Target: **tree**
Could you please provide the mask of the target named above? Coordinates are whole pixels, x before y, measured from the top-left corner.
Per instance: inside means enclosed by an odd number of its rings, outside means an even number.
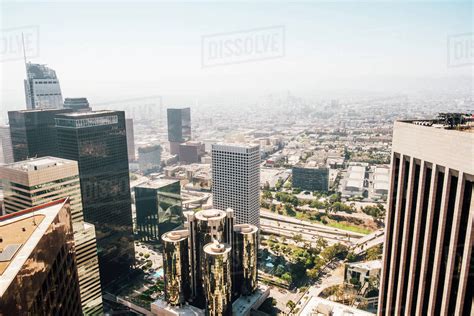
[[[280,265],[279,264],[275,270],[275,275],[279,277],[280,277],[285,273],[285,269],[284,266]]]
[[[289,284],[293,283],[292,282],[292,277],[290,273],[286,272],[281,276],[281,279],[285,281]]]
[[[322,249],[326,248],[328,244],[326,240],[324,239],[325,238],[319,237],[316,243],[317,247],[322,250]]]
[[[271,212],[275,212],[276,210],[276,205],[272,203],[270,207]]]
[[[294,234],[293,236],[293,240],[298,243],[303,241],[303,238],[301,234]]]
[[[296,307],[296,303],[291,300],[289,300],[286,305],[290,310],[291,311]]]
[[[306,271],[306,275],[313,281],[316,281],[319,277],[319,269],[313,268],[314,269],[309,269]]]
[[[382,254],[383,250],[382,245],[378,245],[367,249],[366,254],[366,260],[377,260]]]
[[[272,193],[269,191],[264,191],[262,195],[263,198],[265,199],[269,199],[271,201],[273,198]]]

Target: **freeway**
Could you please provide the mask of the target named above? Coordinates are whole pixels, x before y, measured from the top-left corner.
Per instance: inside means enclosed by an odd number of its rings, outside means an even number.
[[[303,229],[310,229],[314,231],[323,232],[329,233],[334,235],[350,237],[359,239],[367,235],[363,234],[344,230],[331,227],[325,225],[312,223],[307,221],[305,221],[282,215],[277,214],[267,211],[261,210],[260,215],[261,219],[265,219],[279,223],[286,223],[298,226]]]

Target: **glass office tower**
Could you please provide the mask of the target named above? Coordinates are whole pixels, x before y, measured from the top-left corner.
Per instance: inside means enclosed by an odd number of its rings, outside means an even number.
[[[149,242],[160,242],[160,237],[164,234],[182,225],[183,223],[183,218],[180,182],[175,180],[161,179],[134,187],[135,195],[136,213],[138,238],[142,241]]]
[[[187,141],[191,140],[191,117],[190,108],[167,108],[168,134],[168,139],[170,143],[170,148],[171,154],[179,154],[179,144]]]
[[[10,130],[10,134],[14,159],[14,161],[20,161],[36,157],[51,156],[58,157],[57,138],[54,119],[55,115],[74,111],[71,109],[50,109],[48,110],[35,110],[13,111],[8,111]]]
[[[134,251],[128,161],[124,111],[97,111],[95,112],[81,112],[57,115],[56,124],[59,152],[60,157],[77,161],[79,166],[84,219],[95,225],[96,229],[100,272],[103,285],[107,286],[119,277],[127,275],[134,262]]]

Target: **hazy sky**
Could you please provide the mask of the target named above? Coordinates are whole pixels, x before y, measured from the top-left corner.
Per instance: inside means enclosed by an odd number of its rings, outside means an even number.
[[[390,91],[429,86],[431,81],[442,82],[447,78],[472,77],[472,66],[448,67],[448,36],[472,32],[472,2],[371,2],[364,3],[336,2],[291,3],[287,2],[189,3],[103,1],[75,3],[67,1],[46,3],[4,2],[2,4],[2,28],[10,39],[27,26],[39,27],[39,54],[30,61],[46,64],[57,71],[64,97],[86,96],[93,102],[157,94],[187,96],[216,94],[225,92],[262,93],[275,90],[312,91],[329,89],[384,90]],[[242,31],[272,26],[284,26],[284,56],[272,59],[211,67],[202,67],[202,37],[210,34]],[[26,74],[21,54],[16,60],[1,61],[2,72],[1,109],[24,108],[23,80]]]

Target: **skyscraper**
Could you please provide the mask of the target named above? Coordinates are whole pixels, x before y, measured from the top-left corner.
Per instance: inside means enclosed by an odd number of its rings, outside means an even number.
[[[231,277],[232,269],[232,260],[231,251],[232,249],[230,245],[214,241],[204,246],[203,250],[204,256],[203,264],[204,276],[204,292],[207,304],[206,307],[206,314],[210,316],[232,315],[232,281]]]
[[[88,98],[81,97],[83,98],[65,98],[64,103],[64,108],[71,109],[75,111],[90,111],[92,110],[87,99]]]
[[[180,180],[159,179],[152,182],[136,186],[134,189],[135,194],[136,216],[136,221],[138,234],[138,238],[142,241],[146,242],[159,243],[162,235],[182,225],[184,217],[183,217]]]
[[[232,208],[235,213],[236,223],[239,224],[249,223],[259,227],[260,209],[259,193],[260,181],[260,149],[259,145],[243,145],[221,144],[212,144],[212,182],[213,206],[220,209]]]
[[[255,292],[258,285],[258,265],[257,261],[258,247],[258,229],[256,226],[248,224],[233,225],[233,238],[232,247],[234,264],[233,271],[233,280],[232,278],[234,296],[244,295],[245,296]]]
[[[59,156],[66,159],[78,161],[83,207],[84,220],[95,225],[97,234],[97,241],[100,273],[103,285],[106,286],[110,284],[120,276],[126,276],[134,262],[134,252],[129,174],[124,111],[96,111],[92,112],[81,112],[57,115],[56,122]]]
[[[126,124],[127,142],[128,156],[129,162],[135,161],[136,157],[135,156],[135,151],[134,134],[134,130],[133,119],[129,118],[127,119],[126,120]]]
[[[268,294],[268,289],[258,287],[257,278],[258,228],[250,224],[234,225],[233,210],[206,209],[198,212],[185,212],[187,221],[184,225],[186,229],[171,231],[162,235],[164,280],[165,288],[165,299],[156,301],[151,307],[152,312],[157,315],[232,315],[249,315],[252,308],[257,308]]]
[[[191,117],[190,108],[167,108],[168,134],[168,139],[170,143],[170,150],[171,154],[179,154],[179,144],[191,140]]]
[[[474,170],[473,150],[474,138],[472,126],[464,125],[451,129],[432,121],[396,121],[394,127],[392,148],[391,177],[388,204],[379,307],[379,315],[405,314],[410,315],[469,315],[473,313],[474,274],[473,251],[474,236],[473,231],[474,215],[473,192]]]
[[[190,299],[191,293],[190,271],[189,258],[188,230],[176,230],[163,234],[162,238],[163,248],[163,259],[165,288],[166,288],[165,295],[166,301],[173,306],[177,306],[185,304],[186,301]]]
[[[54,116],[58,114],[72,112],[72,109],[50,109],[48,110],[34,110],[12,111],[8,111],[12,147],[13,151],[14,161],[20,161],[36,157],[51,156],[58,157],[57,139]]]
[[[59,81],[54,70],[43,65],[39,64],[28,63],[26,63],[27,79],[24,80],[25,95],[27,107],[28,110],[35,109],[56,109],[63,108],[63,101]]]
[[[0,315],[82,315],[72,227],[68,199],[60,200],[0,217],[0,279]]]
[[[6,214],[11,214],[19,211],[63,198],[69,198],[75,245],[82,308],[84,315],[102,313],[102,299],[100,278],[97,254],[95,227],[83,221],[83,216],[81,195],[77,162],[53,157],[43,157],[14,163],[0,167],[0,177],[4,190],[4,202]]]
[[[0,125],[0,152],[1,150],[0,157],[0,163],[11,163],[14,161],[13,158],[12,142],[11,141],[10,127],[6,125]]]

